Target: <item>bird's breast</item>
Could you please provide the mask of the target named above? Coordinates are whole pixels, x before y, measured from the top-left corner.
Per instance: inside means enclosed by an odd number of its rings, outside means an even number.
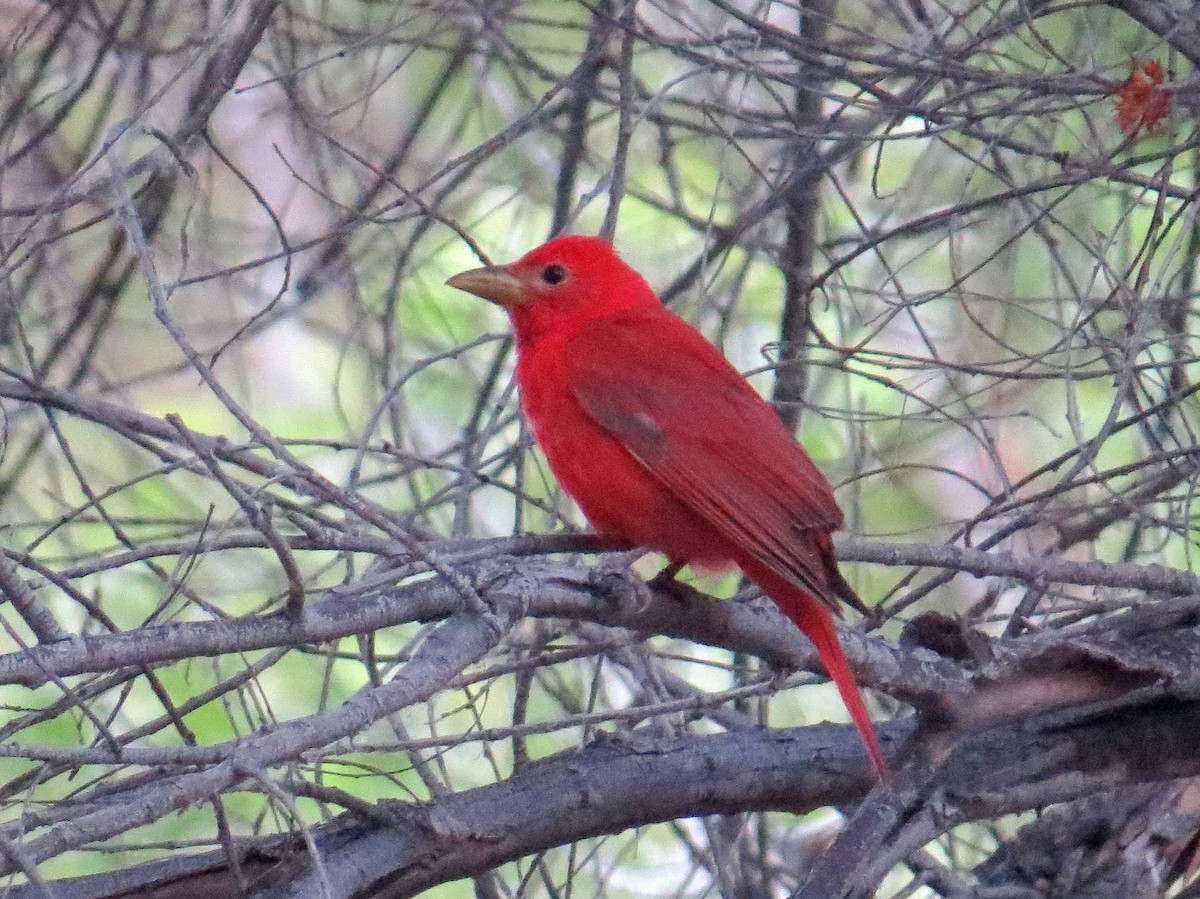
[[[619,440],[593,420],[581,406],[566,376],[566,368],[547,355],[521,356],[517,371],[522,408],[538,443],[560,486],[574,499],[594,528],[601,532],[656,549],[675,561],[696,563],[719,570],[732,564],[735,553],[726,540],[658,481],[625,448]]]

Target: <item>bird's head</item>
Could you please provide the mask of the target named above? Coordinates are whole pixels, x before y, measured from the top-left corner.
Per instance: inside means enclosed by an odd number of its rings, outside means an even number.
[[[649,303],[658,304],[658,300],[641,275],[624,263],[610,244],[599,237],[566,236],[555,239],[531,251],[513,263],[474,269],[457,274],[447,281],[448,285],[473,294],[503,307],[509,313],[519,340],[535,339],[548,331],[580,326],[590,320]]]

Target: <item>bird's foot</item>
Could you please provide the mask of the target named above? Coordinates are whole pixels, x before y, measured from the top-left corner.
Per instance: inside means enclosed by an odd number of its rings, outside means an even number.
[[[628,613],[636,616],[642,614],[652,605],[657,595],[682,601],[690,597],[695,590],[688,585],[675,579],[685,563],[670,563],[655,576],[645,581],[633,574],[629,566],[645,553],[645,549],[638,552],[626,555],[619,566],[607,565],[594,569],[591,574],[591,585],[597,594]]]
[[[645,612],[653,600],[653,595],[645,583],[634,575],[627,567],[620,569],[603,567],[591,570],[589,584],[596,596],[604,602],[616,608],[623,616],[637,616]]]
[[[676,580],[677,575],[683,568],[685,563],[671,562],[644,585],[651,591],[664,593],[676,599],[682,598],[686,589],[685,585]]]

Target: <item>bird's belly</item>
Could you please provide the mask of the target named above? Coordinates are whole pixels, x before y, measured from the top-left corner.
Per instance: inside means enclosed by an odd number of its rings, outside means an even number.
[[[734,552],[728,541],[664,487],[609,433],[597,425],[570,395],[555,397],[536,390],[523,394],[523,404],[539,444],[560,485],[575,500],[591,524],[602,533],[621,537],[656,550],[677,562],[695,563],[712,570],[733,566]]]

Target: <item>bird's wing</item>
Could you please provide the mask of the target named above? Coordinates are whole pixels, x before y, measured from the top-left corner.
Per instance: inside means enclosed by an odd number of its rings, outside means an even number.
[[[834,607],[829,573],[827,533],[842,526],[842,516],[828,482],[783,425],[773,410],[705,338],[666,309],[610,316],[585,328],[567,343],[567,369],[574,394],[588,415],[623,444],[655,479],[738,549]]]

